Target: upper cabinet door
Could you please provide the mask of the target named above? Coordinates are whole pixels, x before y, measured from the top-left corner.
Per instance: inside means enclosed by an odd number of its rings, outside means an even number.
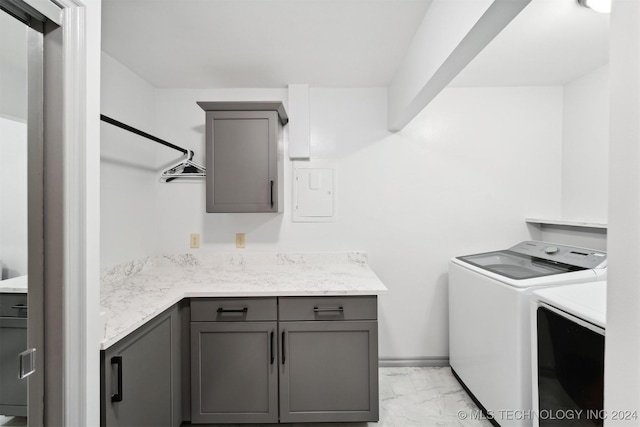
[[[240,103],[229,104],[230,111],[224,110],[225,103],[198,103],[206,110],[207,180],[207,212],[233,213],[262,212],[283,212],[283,174],[282,119],[279,111],[275,110],[250,109],[255,103],[240,105],[247,109],[230,109]]]
[[[277,170],[277,118],[275,112],[261,111],[252,112],[246,111],[234,112],[210,112],[208,122],[212,131],[208,134],[207,155],[207,170],[212,171],[207,178],[207,212],[277,212],[277,195],[276,185],[278,181]]]

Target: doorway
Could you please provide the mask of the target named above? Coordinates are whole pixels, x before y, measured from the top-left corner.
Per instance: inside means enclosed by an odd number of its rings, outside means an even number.
[[[35,10],[19,7],[14,3],[0,0],[0,260],[0,359],[0,426],[16,426],[37,425],[43,411],[43,365],[37,356],[43,356],[44,331],[43,318],[43,221],[44,217],[42,177],[44,173],[43,152],[43,35],[46,19]],[[34,423],[29,422],[29,417],[35,414]]]

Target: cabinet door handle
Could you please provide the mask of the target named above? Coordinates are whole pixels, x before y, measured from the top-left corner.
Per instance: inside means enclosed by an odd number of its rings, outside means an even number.
[[[24,304],[16,304],[18,305],[14,305],[10,308],[14,309],[18,309],[27,310],[28,308],[28,306]]]
[[[270,182],[270,205],[273,210],[274,204],[274,199],[273,194],[274,186],[274,182],[272,179]]]
[[[336,307],[324,307],[326,308],[318,307],[314,307],[313,311],[317,313],[320,312],[342,312],[344,311],[344,307],[343,306],[340,306]]]
[[[270,357],[271,355],[270,361],[271,365],[273,365],[275,360],[274,351],[274,331],[271,331],[270,336]]]
[[[122,356],[111,357],[111,365],[117,365],[118,369],[117,380],[117,392],[111,396],[111,402],[120,402],[123,400],[122,383]]]
[[[285,351],[285,331],[283,331],[282,334],[282,363],[284,366],[286,358]]]
[[[248,308],[247,307],[240,309],[226,309],[221,307],[217,309],[217,313],[246,313],[248,312]]]

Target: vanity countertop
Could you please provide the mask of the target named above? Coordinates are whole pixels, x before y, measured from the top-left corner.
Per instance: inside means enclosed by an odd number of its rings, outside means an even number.
[[[101,284],[101,316],[104,320],[104,337],[101,343],[101,349],[107,348],[184,298],[203,297],[321,296],[380,295],[388,290],[368,265],[366,254],[359,252],[339,253],[212,253],[160,256],[120,265],[103,272]]]
[[[28,275],[17,277],[0,281],[0,293],[27,293],[28,287]]]

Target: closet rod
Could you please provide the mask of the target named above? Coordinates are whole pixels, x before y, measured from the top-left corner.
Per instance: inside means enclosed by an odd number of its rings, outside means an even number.
[[[100,118],[103,121],[111,124],[138,135],[149,139],[159,143],[168,147],[179,151],[186,155],[193,155],[193,153],[189,150],[184,149],[169,142],[165,141],[147,133],[132,127],[116,120],[102,114],[101,113]]]

